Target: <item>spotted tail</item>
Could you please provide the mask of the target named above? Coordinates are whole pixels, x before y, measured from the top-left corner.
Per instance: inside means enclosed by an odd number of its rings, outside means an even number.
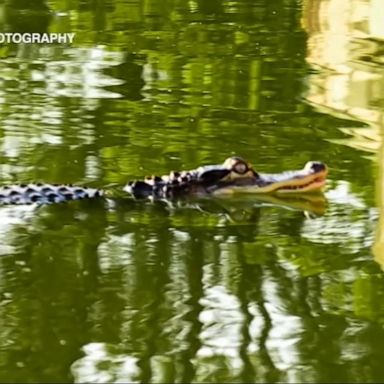
[[[0,186],[0,204],[48,204],[64,202],[72,200],[89,199],[97,198],[103,196],[103,191],[98,189],[68,185],[36,184],[16,184],[12,185]]]

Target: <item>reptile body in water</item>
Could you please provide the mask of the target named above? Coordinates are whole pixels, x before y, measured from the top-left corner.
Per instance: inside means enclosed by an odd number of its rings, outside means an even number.
[[[144,198],[169,200],[192,197],[230,195],[242,193],[264,195],[274,195],[282,198],[287,195],[295,195],[322,190],[325,184],[328,171],[326,165],[320,162],[308,162],[302,170],[288,171],[276,174],[269,174],[256,172],[251,165],[240,157],[229,157],[223,164],[202,166],[191,171],[172,172],[168,175],[162,176],[155,176],[128,183],[123,189],[126,193],[136,199]],[[16,184],[0,186],[0,204],[46,204],[59,203],[74,200],[107,198],[113,198],[107,191],[90,187],[59,184],[32,183],[28,184]]]

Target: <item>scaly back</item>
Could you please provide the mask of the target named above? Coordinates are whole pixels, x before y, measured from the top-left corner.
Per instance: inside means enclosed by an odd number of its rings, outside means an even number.
[[[64,202],[72,200],[89,199],[95,198],[103,196],[103,191],[98,189],[76,186],[60,184],[48,184],[39,183],[35,184],[19,184],[0,186],[0,204],[31,204],[35,203],[40,204],[47,204]]]

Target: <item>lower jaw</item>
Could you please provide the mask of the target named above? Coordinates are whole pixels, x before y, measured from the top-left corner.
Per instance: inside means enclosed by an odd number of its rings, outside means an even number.
[[[301,188],[292,189],[288,188],[284,189],[284,188],[274,190],[272,189],[263,188],[252,186],[238,186],[225,188],[216,190],[211,193],[216,196],[244,194],[270,195],[296,195],[308,193],[316,193],[321,192],[324,187],[326,183],[325,179],[320,181],[315,181]]]
[[[318,192],[322,191],[325,186],[325,180],[321,180],[323,181],[317,181],[305,186],[302,188],[298,188],[292,189],[288,188],[286,189],[282,188],[277,190],[271,193],[284,194],[294,194],[311,193]]]

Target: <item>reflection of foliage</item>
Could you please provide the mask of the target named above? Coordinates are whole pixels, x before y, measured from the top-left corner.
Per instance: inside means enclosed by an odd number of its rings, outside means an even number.
[[[28,86],[15,92],[14,83],[21,76],[20,70],[5,84],[6,105],[16,103],[8,113],[3,112],[0,118],[12,132],[16,125],[23,135],[38,130],[48,137],[57,124],[65,127],[59,135],[65,143],[78,139],[84,142],[83,133],[93,138],[91,146],[79,149],[102,159],[102,168],[107,182],[120,181],[127,176],[150,172],[163,172],[170,168],[193,167],[200,163],[221,161],[230,153],[237,152],[257,163],[267,171],[291,167],[299,167],[310,158],[326,158],[324,148],[319,149],[316,141],[311,141],[312,129],[305,128],[312,124],[315,117],[295,101],[300,89],[300,75],[305,73],[302,56],[305,40],[296,18],[291,18],[290,4],[283,2],[256,8],[248,4],[230,5],[223,3],[212,13],[200,3],[180,4],[169,2],[160,6],[158,2],[146,1],[142,3],[117,1],[112,5],[96,9],[83,5],[70,10],[71,18],[57,18],[52,21],[50,29],[56,32],[75,32],[77,51],[63,47],[44,47],[44,56],[50,61],[30,68],[22,74]],[[46,91],[59,95],[78,95],[106,97],[121,94],[126,98],[114,101],[86,99],[77,103],[43,96]],[[21,100],[27,100],[27,105],[49,107],[46,114],[34,114],[36,123],[32,129],[28,122],[29,114],[22,118],[23,124],[16,124],[14,117],[23,115]],[[194,23],[188,21],[213,15],[227,18],[228,13],[237,15],[237,23]],[[56,1],[49,5],[54,12],[68,11],[68,3]],[[96,39],[99,45],[105,37],[109,47],[83,49]],[[18,166],[23,160],[27,166],[35,161],[23,151],[19,153]],[[50,168],[49,179],[59,179],[64,169],[58,166],[54,177]],[[97,29],[104,31],[88,39],[88,33],[93,33],[95,20],[100,24]],[[42,172],[27,178],[43,178],[48,167],[41,164]],[[79,158],[71,154],[70,161],[84,163],[84,155]],[[330,125],[328,119],[318,117],[320,126]],[[122,50],[136,53],[122,60]],[[78,173],[74,181],[84,178],[84,174]],[[122,16],[128,17],[125,25],[121,26]],[[268,161],[273,147],[273,163]],[[145,99],[137,102],[140,92]],[[38,81],[32,80],[33,74],[38,75]],[[55,114],[55,121],[49,116],[51,112]],[[154,20],[161,20],[161,24],[155,25]],[[145,84],[142,88],[141,71]],[[287,157],[286,152],[296,155]],[[309,138],[302,141],[303,134]],[[28,151],[37,152],[29,146]]]
[[[4,16],[7,20],[9,27],[10,25],[9,32],[20,33],[46,33],[51,20],[51,16],[50,11],[44,0],[36,0],[32,1],[26,0],[6,0],[4,7]]]
[[[200,216],[192,208],[176,209],[158,204],[135,203],[117,204],[114,210],[107,212],[104,206],[80,201],[76,204],[47,207],[42,209],[27,230],[20,227],[17,232],[24,240],[17,257],[20,262],[3,261],[4,287],[13,292],[3,316],[8,319],[2,335],[11,334],[17,349],[11,346],[0,362],[4,375],[9,374],[5,359],[17,360],[20,353],[29,353],[28,366],[19,369],[10,375],[16,380],[26,374],[34,378],[29,369],[34,366],[38,371],[43,361],[49,361],[51,371],[47,371],[44,377],[51,382],[64,377],[73,357],[78,357],[78,348],[96,341],[116,346],[116,355],[101,365],[92,368],[101,375],[105,372],[120,378],[128,374],[124,367],[125,359],[134,360],[141,381],[147,382],[154,377],[163,377],[170,381],[217,381],[225,378],[271,382],[286,380],[278,356],[285,351],[269,345],[279,328],[278,311],[283,318],[294,319],[299,326],[284,337],[296,339],[300,334],[301,341],[294,349],[295,356],[305,364],[314,378],[328,380],[327,366],[341,355],[328,342],[324,332],[334,332],[335,340],[342,340],[341,335],[352,330],[342,320],[345,312],[350,316],[381,319],[380,294],[374,294],[373,281],[362,284],[332,279],[335,268],[348,268],[332,261],[341,259],[341,255],[329,253],[329,247],[302,240],[299,235],[304,224],[302,213],[264,207],[250,216],[250,222],[224,223],[217,208]],[[309,250],[327,260],[315,270],[305,270],[305,260]],[[96,361],[86,357],[75,364],[77,377],[82,377],[81,366]],[[334,352],[319,357],[317,366],[310,364],[311,357],[325,350]],[[310,276],[304,278],[294,266],[297,262]],[[348,367],[338,372],[340,379],[348,380]],[[312,330],[307,336],[301,334],[305,329]],[[237,359],[241,359],[241,365],[234,369]],[[53,361],[50,357],[54,351],[57,359]],[[3,289],[2,295],[7,300],[7,293]],[[224,346],[220,342],[224,337],[227,341]],[[49,356],[41,351],[50,350]],[[285,256],[296,254],[294,259]]]
[[[5,301],[6,305],[1,312],[9,327],[4,328],[2,332],[2,340],[8,339],[9,344],[14,346],[0,357],[1,373],[1,381],[23,382],[27,376],[33,381],[56,382],[59,375],[61,380],[69,380],[68,366],[72,361],[74,353],[78,355],[78,344],[83,342],[88,332],[87,325],[88,311],[83,309],[94,303],[92,293],[97,287],[97,261],[94,256],[101,233],[102,227],[95,228],[94,222],[102,223],[104,211],[96,209],[90,217],[78,217],[78,225],[76,225],[76,212],[68,206],[53,207],[55,216],[49,215],[34,221],[32,229],[18,228],[18,254],[13,258],[3,259],[2,270],[7,272],[7,289],[1,291],[3,298],[7,298],[7,290],[12,290],[12,297]],[[47,361],[51,362],[47,370]],[[19,243],[24,243],[22,249]],[[13,361],[10,366],[8,360]]]
[[[76,359],[81,366],[80,348],[85,345],[114,345],[103,367],[94,366],[97,375],[108,365],[117,378],[127,356],[138,365],[140,381],[147,382],[156,377],[169,382],[216,381],[279,382],[294,378],[317,381],[350,381],[361,376],[355,374],[363,361],[366,382],[380,378],[370,357],[368,335],[372,320],[383,322],[381,278],[357,278],[360,269],[368,263],[362,236],[342,243],[357,245],[358,252],[352,254],[318,236],[321,228],[309,224],[300,211],[283,211],[275,207],[234,210],[211,207],[203,212],[192,209],[132,202],[112,209],[91,205],[48,207],[36,212],[36,219],[14,230],[18,252],[1,260],[2,340],[10,340],[0,354],[3,381],[70,381],[68,368]],[[300,168],[310,158],[331,162],[333,178],[345,178],[348,173],[355,175],[354,185],[371,185],[371,165],[351,150],[342,150],[324,139],[342,136],[332,130],[340,121],[314,112],[298,100],[307,71],[304,61],[306,37],[300,27],[297,1],[160,1],[156,0],[99,2],[52,0],[49,4],[53,16],[44,27],[51,32],[76,32],[74,46],[2,47],[0,69],[1,96],[0,123],[2,178],[9,180],[84,181],[97,179],[100,185],[150,173],[165,173],[174,168],[194,168],[200,164],[220,162],[234,152],[249,158],[260,170],[273,172],[288,168]],[[360,355],[343,355],[344,345],[351,346],[350,334],[362,337],[355,342]],[[351,224],[363,219],[333,212],[333,216]],[[12,18],[3,20],[8,30],[18,26]],[[218,345],[230,333],[231,345]],[[283,361],[287,355],[295,359],[291,365]],[[363,326],[357,330],[350,319]],[[379,341],[383,330],[377,330]]]

